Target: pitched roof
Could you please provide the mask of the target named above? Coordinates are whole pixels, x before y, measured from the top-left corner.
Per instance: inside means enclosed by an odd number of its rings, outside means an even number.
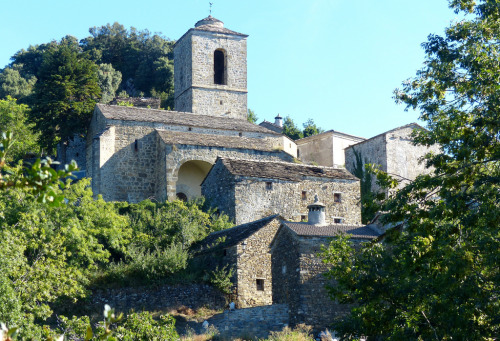
[[[349,146],[345,148],[351,148],[364,143],[372,141],[372,140],[381,136],[389,134],[396,131],[412,127],[415,129],[426,129],[420,125],[416,123],[409,123],[411,124],[404,125],[387,131],[377,135],[365,140]]]
[[[292,181],[300,181],[307,177],[316,177],[352,180],[359,180],[344,168],[338,168],[318,166],[306,165],[288,162],[272,161],[259,161],[238,159],[222,158],[218,158],[221,161],[231,174],[250,177],[278,179]]]
[[[279,215],[272,215],[267,217],[251,222],[233,227],[228,229],[215,232],[212,233],[194,247],[195,252],[198,253],[210,252],[215,250],[229,247],[237,244],[246,239],[259,230],[267,225],[274,220],[279,218]]]
[[[336,224],[320,226],[307,224],[308,223],[300,223],[284,221],[283,224],[298,235],[303,236],[333,237],[343,233],[352,235],[352,238],[365,239],[372,239],[376,238],[382,234],[374,230],[367,226],[361,225],[352,225]]]
[[[279,134],[242,119],[215,116],[201,115],[185,112],[150,109],[133,107],[117,106],[101,104],[95,105],[107,119],[141,122],[150,122],[174,125],[198,127],[215,129],[239,131],[257,132],[279,136]]]
[[[156,129],[160,137],[166,144],[187,145],[192,145],[244,149],[267,151],[277,151],[269,141],[265,139],[231,136],[195,133],[189,132],[178,132]]]
[[[295,141],[298,144],[302,143],[300,142],[305,142],[316,138],[321,137],[324,135],[338,135],[349,138],[353,140],[366,140],[365,138],[345,133],[338,131],[333,130],[329,130],[324,132],[299,139]]]
[[[271,122],[265,120],[258,125],[261,126],[270,130],[280,133],[283,131],[283,127],[281,127]]]

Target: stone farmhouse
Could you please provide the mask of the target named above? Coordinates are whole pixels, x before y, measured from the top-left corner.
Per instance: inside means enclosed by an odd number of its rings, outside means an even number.
[[[279,214],[286,219],[294,221],[305,221],[307,217],[307,206],[315,195],[319,195],[326,204],[329,221],[341,224],[361,224],[360,195],[360,181],[344,168],[323,167],[278,161],[257,161],[223,158],[218,158],[202,184],[202,193],[212,205],[228,215],[237,224],[247,223],[259,217],[263,217],[275,214]]]
[[[175,111],[100,104],[96,106],[86,138],[76,137],[70,145],[61,147],[59,157],[62,162],[75,159],[91,180],[94,195],[102,195],[105,200],[137,202],[150,198],[158,200],[190,199],[202,195],[221,212],[228,214],[238,226],[211,234],[195,249],[199,259],[207,263],[207,269],[228,265],[236,269],[233,280],[237,305],[242,308],[285,303],[288,307],[290,324],[307,323],[317,327],[326,327],[332,318],[348,309],[327,299],[324,286],[328,281],[322,274],[327,269],[317,256],[321,246],[328,244],[328,238],[347,232],[358,243],[372,241],[381,233],[371,226],[361,225],[360,182],[352,173],[357,159],[382,165],[382,169],[409,179],[426,170],[417,161],[428,150],[411,145],[411,130],[420,126],[414,124],[395,129],[368,140],[332,130],[294,142],[282,133],[282,118],[278,115],[273,123],[265,121],[258,125],[247,122],[247,35],[227,29],[221,21],[210,16],[199,21],[178,40],[174,47]]]

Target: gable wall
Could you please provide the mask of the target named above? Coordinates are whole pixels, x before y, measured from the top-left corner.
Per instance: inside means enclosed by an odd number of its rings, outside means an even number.
[[[346,180],[326,178],[309,178],[300,182],[296,182],[273,179],[238,177],[235,186],[234,218],[236,224],[241,224],[274,214],[279,214],[285,219],[293,221],[300,221],[302,216],[307,217],[308,213],[307,207],[313,200],[316,193],[321,201],[326,205],[326,220],[332,223],[334,218],[343,218],[345,224],[361,224],[360,185],[359,180]],[[334,202],[334,193],[341,193],[341,203]],[[266,189],[266,182],[272,182],[272,189]],[[306,191],[306,199],[302,198],[302,191]]]

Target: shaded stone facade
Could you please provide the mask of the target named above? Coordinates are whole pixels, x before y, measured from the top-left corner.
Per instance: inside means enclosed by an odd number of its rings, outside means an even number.
[[[401,186],[416,178],[419,174],[423,174],[432,171],[419,161],[427,152],[439,150],[439,146],[427,147],[413,144],[412,134],[415,129],[423,129],[420,125],[414,123],[396,128],[371,138],[367,140],[348,147],[345,151],[346,167],[350,172],[355,173],[357,168],[363,168],[365,164],[372,164],[379,165],[381,170],[391,174],[401,181]],[[372,176],[372,191],[379,191],[380,189],[375,180],[374,176]]]
[[[197,249],[198,258],[206,257],[202,260],[209,270],[226,265],[231,265],[235,271],[233,279],[235,290],[235,300],[239,308],[268,305],[273,304],[272,297],[272,283],[270,246],[280,225],[280,220],[278,216],[274,215],[246,224],[241,225],[225,230],[213,233],[206,238]]]
[[[318,167],[293,163],[277,162],[270,161],[256,162],[249,160],[240,160],[219,158],[202,184],[202,193],[208,200],[210,204],[226,214],[238,224],[245,223],[272,214],[279,214],[286,219],[297,221],[305,220],[307,213],[307,206],[316,194],[327,206],[327,221],[351,224],[357,224],[361,223],[360,206],[360,188],[359,180],[342,168]]]
[[[317,226],[300,223],[285,222],[284,220],[272,244],[272,269],[273,291],[273,303],[281,304],[286,303],[289,307],[289,317],[291,326],[303,323],[313,326],[317,330],[330,326],[334,319],[348,312],[350,306],[339,304],[329,298],[325,286],[335,284],[324,276],[325,272],[329,270],[329,265],[323,263],[318,254],[321,250],[322,245],[327,246],[330,238],[340,233],[350,233],[355,243],[369,241],[377,237],[380,233],[365,226],[337,225]]]

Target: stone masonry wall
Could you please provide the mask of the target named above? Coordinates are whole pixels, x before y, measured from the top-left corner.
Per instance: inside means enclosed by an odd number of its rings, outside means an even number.
[[[191,37],[191,33],[188,33],[177,41],[174,47],[174,86],[175,110],[182,111],[191,112],[191,110],[185,110],[184,107],[191,107],[191,99],[178,98],[188,89],[189,89],[192,83],[192,60]]]
[[[291,161],[294,157],[282,151],[275,151],[268,152],[256,150],[218,147],[183,145],[166,145],[166,159],[167,169],[166,173],[167,191],[167,196],[169,200],[175,199],[176,193],[176,182],[178,179],[178,172],[181,165],[187,161],[196,160],[208,162],[214,164],[217,157],[237,158],[255,160]],[[161,199],[164,192],[160,189],[157,193],[157,198]],[[218,202],[212,201],[216,206],[220,207]]]
[[[357,166],[356,161],[355,152],[360,154],[362,159],[363,165],[366,164],[373,164],[380,165],[380,169],[387,172],[387,154],[385,136],[382,134],[364,142],[351,146],[345,149],[345,165],[347,170],[354,174]],[[379,191],[380,187],[375,183],[375,177],[372,177],[372,191]]]
[[[299,276],[300,272],[298,248],[298,241],[287,227],[281,227],[277,234],[271,250],[272,258],[272,271],[273,303],[285,303],[289,304],[291,310],[297,310],[298,308],[292,305],[298,303],[290,298],[295,297],[299,295]]]
[[[406,128],[397,130],[386,134],[387,169],[388,173],[399,175],[401,182],[400,187],[408,183],[408,180],[413,180],[419,175],[429,173],[431,170],[425,167],[425,163],[420,163],[420,158],[430,151],[439,152],[439,146],[434,146],[430,148],[418,145],[419,146],[413,145],[411,135],[413,130],[411,126]]]
[[[221,212],[223,212],[230,217],[235,217],[236,214],[235,209],[235,205],[233,205],[235,198],[234,199],[235,190],[234,192],[235,181],[234,177],[229,172],[222,164],[221,162],[217,162],[213,167],[205,179],[202,185],[202,194],[208,201],[209,205],[216,208]]]
[[[344,224],[361,224],[360,185],[359,180],[348,180],[325,178],[310,178],[299,182],[295,182],[272,179],[239,177],[236,181],[235,188],[235,224],[241,224],[274,214],[280,214],[283,218],[293,221],[301,221],[308,213],[307,206],[313,202],[316,193],[321,201],[326,205],[326,216],[327,222],[333,223],[335,218],[341,218]],[[334,202],[334,193],[340,193],[342,202]],[[272,188],[268,190],[268,181]],[[219,202],[225,200],[219,198]],[[305,191],[305,196],[301,193]]]
[[[237,245],[237,253],[238,257],[237,264],[237,287],[238,285],[237,297],[238,303],[240,308],[256,306],[269,305],[273,303],[272,292],[272,283],[271,260],[270,245],[279,227],[280,223],[277,218],[245,240]],[[263,280],[263,290],[259,290],[257,286],[257,280]]]

